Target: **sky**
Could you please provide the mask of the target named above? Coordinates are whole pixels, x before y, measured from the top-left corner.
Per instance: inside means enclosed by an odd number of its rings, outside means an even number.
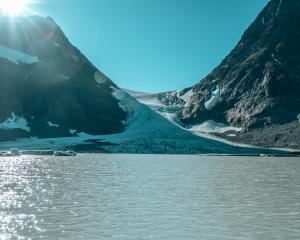
[[[53,17],[63,30],[73,45],[79,48],[95,66],[121,87],[146,92],[159,92],[184,89],[197,83],[215,68],[237,43],[243,33],[267,3],[269,0],[253,0],[249,1],[233,0],[74,0],[40,0],[30,6],[38,14]]]

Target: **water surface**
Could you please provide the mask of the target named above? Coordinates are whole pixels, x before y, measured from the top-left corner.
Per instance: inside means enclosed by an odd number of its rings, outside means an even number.
[[[145,239],[160,240],[235,240],[271,240],[282,239],[287,240],[300,239],[300,159],[294,158],[213,157],[204,156],[132,155],[84,154],[73,158],[29,156],[14,158],[0,158],[0,239],[84,239],[141,240]]]

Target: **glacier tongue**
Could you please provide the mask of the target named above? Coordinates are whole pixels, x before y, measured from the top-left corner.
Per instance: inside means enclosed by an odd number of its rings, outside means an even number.
[[[180,129],[172,123],[154,111],[149,107],[139,102],[134,98],[124,91],[119,89],[114,89],[113,95],[120,101],[120,105],[129,115],[126,123],[127,127],[125,131],[118,135],[118,139],[123,138],[133,139],[134,138],[142,138],[146,137],[151,138],[166,138],[178,136],[187,136],[188,133]]]

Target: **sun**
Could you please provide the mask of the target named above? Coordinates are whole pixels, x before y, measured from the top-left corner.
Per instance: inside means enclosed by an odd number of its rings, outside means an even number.
[[[29,3],[29,0],[0,0],[0,13],[2,12],[3,14],[11,16],[16,16],[21,14],[25,12]]]

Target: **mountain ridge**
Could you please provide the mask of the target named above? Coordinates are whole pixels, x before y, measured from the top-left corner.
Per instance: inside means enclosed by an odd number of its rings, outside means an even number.
[[[237,45],[225,59],[206,77],[192,88],[193,93],[188,105],[181,113],[181,122],[186,125],[195,125],[211,119],[217,122],[223,122],[232,126],[244,128],[237,140],[265,146],[293,147],[300,148],[299,129],[297,116],[300,111],[300,56],[300,35],[299,31],[300,23],[300,2],[295,0],[271,0],[245,32]]]

